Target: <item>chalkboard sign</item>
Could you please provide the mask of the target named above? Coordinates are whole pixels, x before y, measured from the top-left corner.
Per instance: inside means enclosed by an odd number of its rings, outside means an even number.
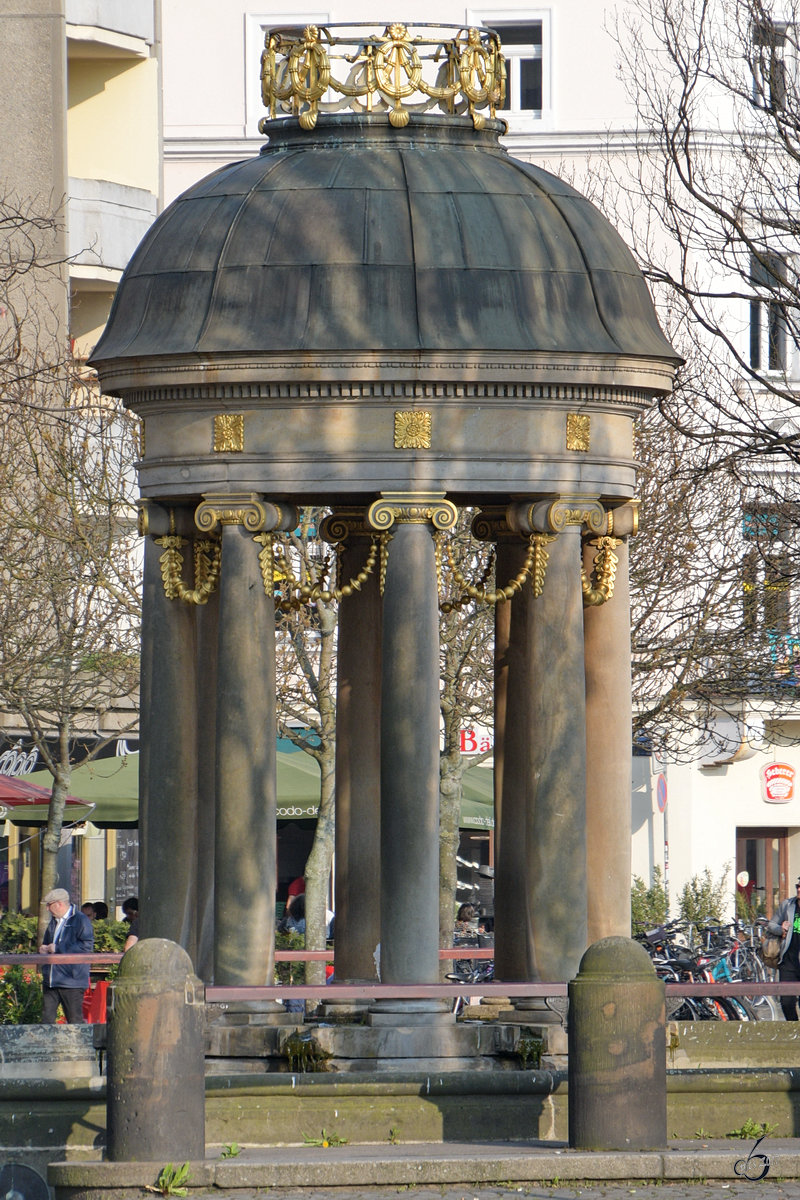
[[[117,829],[117,865],[115,903],[118,908],[126,898],[138,895],[139,873],[139,829]]]

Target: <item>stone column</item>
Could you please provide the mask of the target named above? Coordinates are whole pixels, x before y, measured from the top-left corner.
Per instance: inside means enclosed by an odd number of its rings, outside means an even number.
[[[584,539],[584,571],[589,585],[584,613],[587,760],[586,815],[588,855],[587,888],[589,943],[613,936],[630,937],[631,820],[631,687],[630,612],[627,535],[636,532],[637,506],[628,504],[609,512],[606,535]]]
[[[197,911],[198,933],[196,970],[202,980],[213,979],[214,914],[214,866],[215,848],[217,665],[219,594],[216,589],[205,604],[196,610],[197,634],[198,742],[198,892]]]
[[[329,541],[344,542],[339,554],[339,587],[346,590],[339,607],[337,659],[336,813],[334,886],[336,977],[339,982],[367,982],[376,980],[376,953],[380,937],[380,724],[381,702],[381,601],[379,587],[379,534],[365,525],[363,510],[339,511],[323,523],[322,535]]]
[[[217,985],[264,984],[273,978],[276,877],[276,769],[275,616],[272,576],[272,548],[268,530],[296,525],[297,513],[284,511],[252,494],[206,495],[195,516],[197,527],[208,533],[221,526],[221,547],[216,716],[216,798],[215,831],[214,980]]]
[[[508,512],[509,524],[521,532],[545,534],[532,573],[534,598],[527,633],[528,718],[526,864],[529,881],[527,909],[517,920],[530,929],[534,955],[533,979],[569,980],[576,972],[587,943],[585,790],[586,772],[584,655],[580,532],[583,524],[599,529],[605,522],[605,513],[594,498],[564,497],[531,505],[512,505]]]
[[[432,531],[454,526],[458,512],[440,495],[385,493],[369,508],[368,521],[377,530],[393,529],[385,564],[382,641],[381,748],[381,980],[388,983],[436,982],[438,978],[438,826],[440,725],[439,716],[439,622],[437,565]],[[438,1013],[444,1009],[439,1002],[405,1002],[373,1005],[384,1013]]]
[[[191,513],[182,508],[168,510],[144,501],[140,507],[140,531],[146,535],[143,600],[141,680],[140,832],[140,926],[142,938],[162,937],[178,943],[194,958],[196,950],[197,822],[197,721],[195,676],[195,617],[193,606],[182,601],[174,582],[163,579],[169,563],[177,570],[190,544]]]
[[[526,849],[527,808],[527,750],[529,731],[528,705],[530,690],[527,666],[528,625],[533,599],[528,580],[514,596],[495,605],[494,768],[495,806],[495,979],[514,981],[534,978],[535,963],[532,933],[526,918],[531,883],[528,877]],[[529,550],[528,540],[511,531],[505,520],[505,512],[484,510],[472,525],[475,537],[496,542],[496,590],[504,588],[522,572]]]

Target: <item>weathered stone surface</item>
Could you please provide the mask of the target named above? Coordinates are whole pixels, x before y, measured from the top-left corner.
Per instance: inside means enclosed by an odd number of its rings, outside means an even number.
[[[99,1073],[98,1055],[94,1043],[94,1027],[73,1025],[21,1025],[17,1026],[0,1026],[0,1080],[27,1078],[40,1080],[51,1079],[84,1078]]]

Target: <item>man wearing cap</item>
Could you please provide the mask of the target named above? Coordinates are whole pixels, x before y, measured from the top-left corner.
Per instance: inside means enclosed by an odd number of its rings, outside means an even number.
[[[779,961],[779,977],[781,982],[789,982],[800,981],[800,878],[797,879],[795,896],[783,900],[767,926],[769,933],[782,939],[781,953]],[[797,1007],[800,996],[790,995],[781,995],[780,1001],[785,1020],[790,1021],[798,1021]]]
[[[92,952],[95,947],[92,922],[70,902],[69,894],[65,889],[57,888],[47,893],[43,899],[51,917],[39,949],[40,954],[61,955]],[[54,964],[42,967],[43,983],[43,1001],[42,1024],[55,1024],[59,1002],[69,1024],[85,1024],[82,1009],[83,995],[89,985],[89,963]]]

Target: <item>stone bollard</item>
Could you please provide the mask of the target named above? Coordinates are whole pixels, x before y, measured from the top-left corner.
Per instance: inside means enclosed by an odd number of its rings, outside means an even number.
[[[113,1008],[108,1018],[107,1157],[110,1161],[154,1161],[163,1163],[202,1160],[205,1156],[204,999],[202,982],[195,976],[189,955],[177,944],[164,939],[146,939],[138,942],[122,959],[118,977],[113,986]]]
[[[569,1147],[584,1150],[642,1150],[666,1147],[666,1089],[665,990],[645,949],[627,938],[609,937],[592,944],[582,958],[577,977],[569,983],[568,1071]]]

